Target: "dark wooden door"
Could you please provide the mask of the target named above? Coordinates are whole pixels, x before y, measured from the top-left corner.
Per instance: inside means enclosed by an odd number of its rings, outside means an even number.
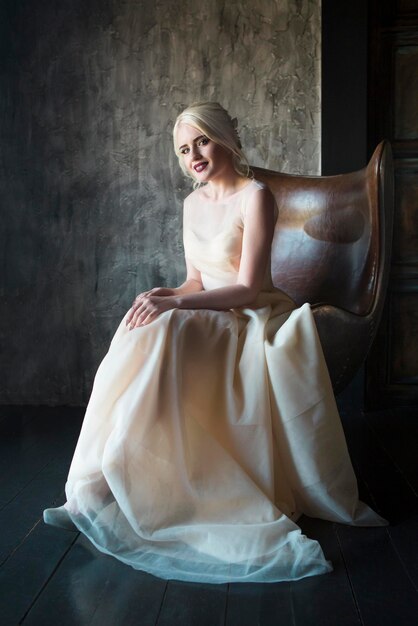
[[[391,141],[394,155],[395,175],[395,201],[394,234],[391,273],[385,312],[366,367],[366,399],[369,408],[387,406],[418,405],[418,0],[370,0],[369,7],[370,42],[369,57],[369,79],[368,142],[370,154],[377,143],[384,137]]]

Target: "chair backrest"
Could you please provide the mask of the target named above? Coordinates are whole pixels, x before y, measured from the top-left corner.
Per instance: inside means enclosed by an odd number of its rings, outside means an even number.
[[[253,167],[255,178],[268,184],[275,196],[279,211],[272,251],[272,271],[274,284],[289,294],[298,303],[327,303],[359,315],[367,315],[374,306],[377,292],[382,285],[382,275],[385,264],[381,254],[385,247],[384,218],[384,206],[385,194],[389,204],[391,191],[384,191],[384,173],[391,156],[389,142],[382,142],[376,149],[367,167],[355,172],[333,176],[302,176],[285,174]]]

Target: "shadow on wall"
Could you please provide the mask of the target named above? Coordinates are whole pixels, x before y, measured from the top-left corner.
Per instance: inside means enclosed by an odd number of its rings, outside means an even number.
[[[319,103],[320,9],[314,0],[289,0],[285,3],[272,3],[267,0],[215,1],[209,4],[145,0],[140,4],[119,0],[3,1],[0,8],[1,83],[0,98],[2,117],[0,198],[3,209],[1,292],[9,311],[1,327],[1,402],[13,404],[83,404],[88,398],[94,373],[118,323],[136,293],[158,284],[177,284],[184,276],[181,229],[181,201],[191,187],[183,178],[172,150],[171,129],[177,113],[191,100],[218,99],[242,121],[241,135],[252,163],[293,172],[318,173],[319,163]]]

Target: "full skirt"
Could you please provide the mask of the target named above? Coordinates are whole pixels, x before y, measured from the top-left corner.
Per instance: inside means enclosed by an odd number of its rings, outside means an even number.
[[[386,522],[358,499],[357,485],[310,306],[295,308],[285,294],[266,294],[259,307],[224,311],[171,309],[146,326],[129,331],[123,319],[96,376],[95,383],[66,483],[66,515],[101,550],[132,566],[163,578],[218,583],[234,581],[267,582],[298,579],[332,570],[318,543],[304,536],[295,522],[301,514],[354,525],[381,525]]]

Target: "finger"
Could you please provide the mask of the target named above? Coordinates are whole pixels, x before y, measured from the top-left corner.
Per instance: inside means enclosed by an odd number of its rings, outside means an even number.
[[[146,291],[145,293],[139,294],[137,295],[131,306],[131,307],[128,311],[128,313],[126,319],[126,325],[130,324],[136,312],[143,302],[143,300],[147,295]]]
[[[131,329],[133,328],[138,312],[138,306],[133,306],[130,310],[127,317],[127,326]]]
[[[160,313],[160,303],[154,301],[154,298],[150,297],[146,301],[140,313],[137,318],[136,323],[137,326],[141,326],[149,323],[153,321]]]
[[[141,320],[141,326],[143,326],[147,325],[153,321],[157,316],[158,315],[157,311],[154,310],[149,312],[148,311],[144,312],[144,313]]]
[[[141,311],[137,318],[136,323],[136,327],[142,326],[144,325],[146,320],[149,319],[153,319],[157,314],[157,310],[156,312],[155,306],[150,303],[148,303]]]
[[[126,318],[126,325],[129,325],[130,321],[131,322],[134,315],[141,303],[134,303],[130,309],[128,311]]]
[[[130,323],[129,328],[132,329],[139,326],[138,321],[140,318],[141,314],[146,306],[145,303],[141,303],[135,310]]]
[[[126,315],[125,320],[125,324],[127,327],[130,323],[134,312],[132,308],[130,309],[129,309]]]
[[[152,303],[149,297],[146,297],[141,303],[135,312],[130,326],[133,328],[136,327],[136,328],[142,325],[145,318],[151,313],[152,313],[155,308],[155,304]]]

